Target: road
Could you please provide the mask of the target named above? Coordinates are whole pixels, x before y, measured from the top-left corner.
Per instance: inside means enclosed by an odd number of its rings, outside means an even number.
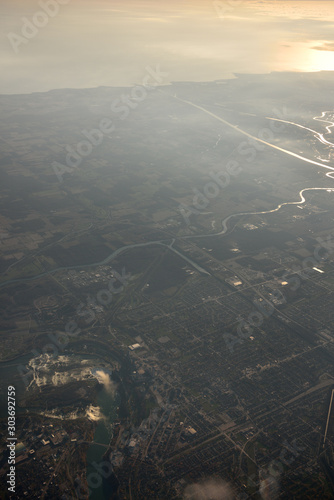
[[[177,97],[173,97],[176,99],[189,105],[201,110],[202,111],[220,121],[229,127],[233,129],[241,134],[246,136],[254,140],[286,154],[292,156],[305,162],[313,164],[321,167],[327,169],[331,170],[331,172],[334,172],[334,167],[330,167],[330,166],[305,157],[298,154],[275,145],[261,139],[243,130],[237,126],[232,124],[219,116],[211,112],[205,108],[194,103]]]
[[[321,191],[334,192],[334,188],[330,187],[322,187],[304,188],[299,193],[300,200],[282,203],[272,210],[253,212],[240,212],[230,215],[221,221],[222,228],[221,232],[198,235],[191,235],[181,236],[173,239],[171,244],[167,244],[165,240],[158,240],[142,243],[126,245],[117,249],[101,261],[88,264],[72,266],[61,267],[27,278],[21,278],[9,280],[0,283],[0,288],[14,283],[29,282],[60,271],[75,269],[80,269],[105,265],[127,250],[155,245],[164,246],[176,254],[202,274],[207,275],[211,274],[195,262],[173,247],[176,240],[183,240],[222,236],[228,232],[228,222],[232,219],[242,216],[253,215],[262,215],[272,213],[279,211],[282,207],[290,205],[299,205],[307,202],[303,194],[309,191]],[[266,145],[274,149],[301,160],[321,167],[330,170],[326,175],[332,179],[331,175],[334,173],[334,167],[315,161],[270,143],[252,135],[227,121],[203,107],[189,101],[174,96],[174,98],[198,109],[218,120],[241,134]],[[322,134],[296,123],[267,117],[271,120],[280,121],[305,129],[312,132],[324,143],[330,145],[334,145],[324,139]],[[334,125],[334,123],[323,120],[324,112],[321,118],[315,116],[315,119]],[[330,126],[326,129],[330,132]]]

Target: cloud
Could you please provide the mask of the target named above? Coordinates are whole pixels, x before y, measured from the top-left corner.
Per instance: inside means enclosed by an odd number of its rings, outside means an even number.
[[[279,489],[280,491],[279,483],[278,479],[272,476],[270,476],[265,479],[263,479],[260,483],[260,489],[259,491],[262,499],[265,500],[275,500],[279,498]]]
[[[235,496],[232,489],[229,484],[222,480],[214,479],[210,479],[201,483],[197,483],[187,486],[184,493],[184,500],[233,500]]]
[[[313,50],[326,51],[334,51],[334,42],[329,42],[318,46],[312,47]]]
[[[103,370],[96,370],[95,375],[98,380],[100,384],[103,384],[107,392],[113,395],[115,395],[116,389],[117,387],[115,383],[111,380],[109,374],[104,372]]]

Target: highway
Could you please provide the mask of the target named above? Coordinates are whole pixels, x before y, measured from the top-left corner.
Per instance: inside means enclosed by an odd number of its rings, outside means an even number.
[[[126,245],[117,249],[108,256],[102,261],[81,265],[61,267],[27,278],[19,278],[5,281],[0,284],[0,288],[14,283],[27,282],[32,281],[57,272],[74,269],[80,269],[105,265],[127,250],[155,245],[160,245],[165,247],[179,256],[202,274],[207,275],[211,274],[188,257],[173,247],[176,240],[182,240],[203,238],[221,236],[228,232],[228,222],[233,218],[250,215],[262,215],[272,213],[279,211],[282,207],[290,205],[299,205],[305,203],[304,193],[311,191],[322,191],[333,192],[334,188],[330,187],[322,187],[304,188],[299,193],[300,200],[288,202],[283,202],[273,209],[265,211],[249,212],[240,212],[230,215],[221,221],[222,228],[221,232],[198,235],[191,235],[181,236],[173,239],[171,243],[167,245],[166,240],[159,240],[142,243]],[[268,146],[285,154],[292,156],[305,162],[313,164],[331,171],[325,174],[332,179],[331,175],[334,173],[334,167],[315,161],[270,143],[252,135],[227,121],[203,107],[186,100],[173,96],[176,99],[200,110],[218,120],[239,133]],[[296,123],[267,117],[267,119],[284,122],[312,132],[325,144],[334,146],[334,144],[324,139],[323,135],[309,128]],[[324,121],[332,125],[325,128],[331,133],[330,129],[334,124],[326,120],[322,120],[325,112],[323,112],[322,116],[313,118],[319,121]]]

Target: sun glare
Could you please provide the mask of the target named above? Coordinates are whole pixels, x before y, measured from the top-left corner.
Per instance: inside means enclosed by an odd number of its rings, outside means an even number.
[[[309,71],[334,71],[334,51],[314,50],[313,48],[311,51],[310,63],[311,67]]]

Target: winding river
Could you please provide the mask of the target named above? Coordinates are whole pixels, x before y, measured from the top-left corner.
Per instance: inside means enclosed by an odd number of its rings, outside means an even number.
[[[261,215],[273,213],[279,211],[282,207],[290,205],[299,205],[305,203],[304,193],[311,191],[322,191],[333,192],[334,188],[330,187],[315,187],[311,188],[304,188],[299,193],[300,200],[282,203],[272,210],[253,212],[240,212],[227,216],[221,223],[222,230],[216,233],[212,233],[199,235],[187,235],[173,238],[169,245],[167,240],[158,240],[142,243],[126,245],[114,251],[103,260],[98,262],[80,265],[61,267],[27,278],[21,278],[9,280],[0,283],[0,288],[10,284],[33,281],[48,275],[61,271],[101,266],[110,262],[122,253],[132,249],[158,245],[165,247],[179,256],[202,274],[209,275],[211,274],[184,254],[173,247],[175,241],[220,236],[227,234],[229,228],[228,223],[231,219],[248,215]],[[305,157],[270,143],[250,134],[203,107],[175,96],[174,98],[198,109],[202,111],[240,133],[256,141],[264,144],[274,149],[299,159],[305,162],[313,164],[329,170],[325,175],[333,180],[334,167],[327,165]],[[312,129],[293,122],[267,117],[266,119],[282,122],[304,129],[312,133],[323,144],[334,147],[334,143],[326,140],[323,135]],[[314,117],[315,120],[331,124],[325,128],[329,134],[332,132],[330,128],[334,126],[334,122],[329,121],[324,119],[326,112],[324,111],[320,117]]]

